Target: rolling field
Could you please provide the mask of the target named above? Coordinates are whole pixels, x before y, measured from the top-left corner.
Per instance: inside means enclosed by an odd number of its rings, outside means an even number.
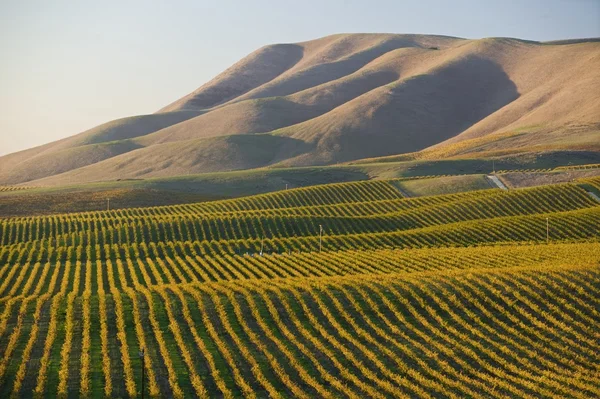
[[[221,201],[154,207],[0,219],[0,397],[139,397],[143,391],[153,397],[451,397],[600,397],[600,203],[585,190],[600,186],[596,177],[578,185],[570,183],[507,191],[493,189],[405,199],[395,179],[329,184]]]
[[[600,158],[595,152],[579,151],[566,154],[549,152],[538,154],[533,158],[530,154],[476,159],[415,160],[404,155],[405,160],[401,162],[379,159],[343,165],[293,168],[271,168],[230,172],[208,173],[162,178],[138,179],[123,179],[83,184],[69,184],[57,187],[45,186],[34,187],[14,186],[0,186],[0,217],[4,218],[105,210],[109,201],[112,208],[117,209],[160,206],[230,199],[280,191],[286,188],[305,188],[309,186],[370,180],[394,180],[394,184],[403,193],[411,197],[440,195],[492,188],[484,175],[496,169],[511,189],[569,182],[578,179],[592,178],[600,174],[597,162]]]

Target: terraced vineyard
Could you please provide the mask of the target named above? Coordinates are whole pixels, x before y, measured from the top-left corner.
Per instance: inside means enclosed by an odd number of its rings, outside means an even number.
[[[595,178],[586,179],[582,180],[582,184],[583,183],[590,186],[598,192],[600,193],[600,177],[597,177]]]
[[[145,394],[157,397],[600,397],[600,203],[578,185],[566,184],[514,191],[490,190],[423,198],[403,198],[391,181],[372,181],[311,187],[239,199],[197,204],[0,220],[0,396],[140,397],[143,367],[145,375]],[[143,366],[138,351],[145,349]]]
[[[0,186],[0,192],[7,192],[23,190],[29,189],[32,187],[20,186]]]

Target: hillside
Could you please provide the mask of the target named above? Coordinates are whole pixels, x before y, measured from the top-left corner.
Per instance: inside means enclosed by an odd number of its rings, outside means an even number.
[[[406,199],[397,179],[327,184],[228,200],[190,204],[0,219],[0,397],[229,397],[364,397],[383,398],[434,397],[438,398],[493,397],[577,398],[599,396],[600,261],[600,200],[586,190],[600,190],[600,179],[507,191],[492,189]]]
[[[195,174],[182,176],[141,179],[128,179],[82,184],[70,184],[56,187],[0,186],[0,217],[30,216],[70,212],[103,210],[108,206],[123,209],[144,206],[156,206],[228,199],[325,184],[356,181],[393,179],[397,188],[405,195],[412,197],[446,194],[485,189],[496,188],[487,176],[495,170],[498,178],[511,189],[578,181],[600,176],[600,152],[578,151],[554,151],[536,155],[520,154],[493,159],[473,158],[431,160],[427,159],[394,161],[395,157],[368,159],[356,163],[331,166],[286,168],[264,168],[238,171]]]
[[[266,46],[249,55],[198,89],[153,114],[113,121],[72,137],[0,158],[0,185],[20,184],[48,186],[133,178],[165,177],[191,174],[270,167],[287,167],[334,164],[367,158],[404,155],[414,158],[441,159],[455,157],[497,157],[509,154],[575,151],[600,152],[600,42],[594,39],[574,41],[543,43],[503,38],[472,40],[440,36],[387,34],[341,34],[301,43]]]

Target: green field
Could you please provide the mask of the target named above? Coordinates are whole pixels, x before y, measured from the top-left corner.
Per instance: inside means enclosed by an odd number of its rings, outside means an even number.
[[[485,186],[482,174],[460,178],[366,180],[304,187],[234,199],[163,206],[127,208],[0,219],[0,397],[141,397],[142,364],[138,351],[144,349],[145,394],[155,397],[450,397],[600,397],[600,202],[587,192],[600,189],[600,179],[505,191]]]
[[[527,154],[491,158],[434,160],[408,160],[389,162],[384,161],[318,167],[282,168],[270,168],[228,172],[198,174],[164,178],[130,179],[51,187],[0,186],[0,217],[10,217],[106,210],[109,200],[112,208],[127,208],[169,205],[236,198],[290,189],[326,184],[368,180],[400,179],[405,181],[397,184],[404,194],[412,196],[428,196],[491,188],[483,176],[495,170],[520,175],[518,187],[556,183],[544,175],[560,176],[569,175],[564,181],[570,181],[579,173],[600,174],[600,169],[596,167],[599,158],[596,152],[548,152],[534,156]]]

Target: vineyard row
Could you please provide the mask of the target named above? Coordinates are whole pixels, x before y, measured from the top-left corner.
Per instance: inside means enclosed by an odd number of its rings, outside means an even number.
[[[110,284],[110,289],[80,296],[61,283],[59,295],[18,296],[2,304],[0,341],[9,343],[0,347],[0,395],[62,395],[67,392],[94,393],[124,397],[140,394],[138,349],[144,347],[148,395],[182,397],[185,391],[201,397],[218,394],[228,397],[448,397],[481,396],[552,397],[600,396],[599,327],[600,275],[592,256],[580,256],[582,250],[575,244],[570,257],[579,266],[567,266],[538,259],[535,267],[496,268],[496,256],[463,257],[475,270],[379,275],[268,280],[241,280],[234,283],[186,284],[122,287]],[[525,265],[544,252],[522,252],[518,256]],[[443,270],[452,257],[432,260]],[[85,276],[80,283],[91,286],[95,283]],[[104,279],[105,270],[96,271]],[[84,265],[73,265],[76,272]]]
[[[26,263],[22,265],[0,267],[0,298],[46,294],[56,295],[67,287],[79,295],[89,292],[109,291],[113,288],[123,289],[133,287],[188,283],[228,281],[233,280],[299,278],[352,275],[364,273],[374,274],[409,273],[467,268],[484,260],[493,268],[524,265],[533,258],[548,263],[555,261],[559,263],[571,257],[577,250],[579,258],[594,258],[600,250],[600,244],[596,243],[540,245],[483,247],[469,248],[443,248],[416,250],[387,250],[349,251],[252,256],[225,255],[210,257],[201,257],[194,253],[157,258],[141,257],[123,257],[121,251],[115,251],[105,262],[88,260]],[[99,268],[105,278],[99,279]],[[61,287],[55,285],[55,280],[61,281]]]

